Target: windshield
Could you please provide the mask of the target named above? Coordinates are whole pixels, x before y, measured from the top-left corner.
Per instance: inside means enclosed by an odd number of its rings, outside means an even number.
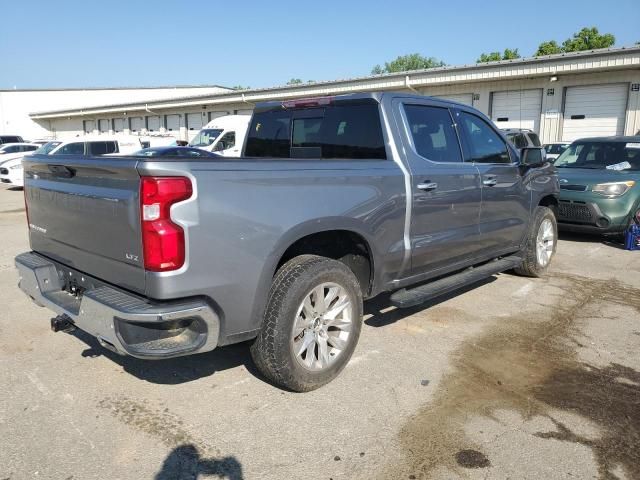
[[[557,155],[561,154],[564,150],[566,150],[569,145],[563,144],[549,144],[544,146],[545,150],[548,154],[553,154]]]
[[[35,154],[48,154],[55,148],[61,144],[63,142],[48,142],[43,145],[33,152]]]
[[[570,145],[558,158],[554,163],[555,166],[561,168],[576,168],[599,169],[634,171],[640,171],[640,143],[610,142],[576,142]]]
[[[195,147],[204,147],[209,146],[215,142],[215,141],[223,131],[222,129],[203,129],[192,139],[188,146]]]

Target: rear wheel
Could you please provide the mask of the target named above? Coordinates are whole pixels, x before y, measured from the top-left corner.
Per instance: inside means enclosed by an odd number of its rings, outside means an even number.
[[[353,353],[361,331],[362,315],[362,296],[358,280],[348,267],[338,261],[313,255],[302,255],[291,260],[281,267],[275,277],[271,288],[262,329],[251,349],[253,359],[262,373],[279,386],[300,392],[313,390],[333,380],[346,365]]]
[[[524,276],[535,277],[541,277],[547,270],[552,258],[556,251],[558,234],[556,219],[554,211],[547,207],[540,206],[536,207],[527,240],[527,244],[524,251],[524,259],[521,265],[514,269],[516,273]]]

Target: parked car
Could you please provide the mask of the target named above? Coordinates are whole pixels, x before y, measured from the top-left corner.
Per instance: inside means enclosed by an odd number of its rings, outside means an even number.
[[[133,156],[148,157],[179,157],[202,158],[206,158],[219,157],[219,155],[197,148],[174,146],[165,146],[163,147],[151,147],[140,150],[134,153]]]
[[[619,234],[626,230],[635,214],[640,211],[640,136],[618,136],[614,137],[588,138],[574,141],[553,163],[558,170],[561,191],[558,220],[561,229],[581,232],[611,234]]]
[[[514,128],[504,129],[502,130],[510,141],[519,149],[530,147],[541,147],[541,143],[539,137],[534,131],[530,129]]]
[[[257,104],[251,121],[242,158],[216,160],[131,157],[70,157],[53,159],[50,154],[25,157],[25,190],[31,251],[16,257],[21,289],[38,304],[46,306],[59,314],[52,322],[53,331],[79,328],[92,334],[107,349],[141,358],[158,359],[209,351],[219,346],[254,339],[251,351],[258,368],[276,384],[299,392],[317,388],[336,377],[351,357],[361,331],[364,300],[390,290],[393,305],[408,308],[506,269],[530,276],[543,276],[556,249],[557,176],[540,148],[515,149],[483,113],[462,104],[410,94],[386,92]]]
[[[15,135],[0,135],[0,145],[8,143],[25,143],[23,138],[21,136]]]
[[[210,122],[189,142],[189,146],[204,149],[211,152],[215,152],[221,155],[231,157],[239,157],[242,150],[242,144],[245,138],[251,116],[249,115],[227,115],[215,119]]]
[[[41,145],[36,144],[32,143],[9,143],[0,145],[0,164],[8,160],[11,160],[15,158],[20,158],[28,152],[32,152],[38,149]]]
[[[142,145],[138,137],[131,137],[111,138],[102,136],[100,137],[80,137],[67,141],[52,141],[45,144],[33,152],[38,154],[59,156],[78,155],[106,155],[131,154],[140,149]],[[23,187],[23,174],[22,157],[10,161],[0,165],[0,183],[9,184],[19,187]]]
[[[551,161],[556,159],[562,152],[567,149],[571,142],[554,142],[543,145],[546,152],[547,159]]]
[[[22,169],[21,162],[24,155],[31,153],[37,150],[40,146],[36,144],[26,143],[7,143],[0,146],[0,183],[10,184],[16,186],[22,186]]]

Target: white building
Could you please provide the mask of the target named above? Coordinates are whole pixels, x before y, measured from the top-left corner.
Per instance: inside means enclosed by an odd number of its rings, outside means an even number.
[[[70,134],[75,130],[68,131],[66,123],[58,120],[56,124],[51,124],[45,120],[34,121],[29,114],[36,111],[65,110],[81,111],[88,106],[123,103],[132,101],[143,102],[162,100],[197,95],[211,95],[231,90],[222,87],[214,86],[192,86],[137,88],[96,88],[74,89],[54,89],[0,90],[0,134],[15,134],[31,140],[57,137],[59,123],[62,127],[61,135]]]
[[[152,134],[161,132],[181,138],[189,138],[207,121],[219,115],[250,111],[255,103],[261,101],[383,90],[405,91],[448,98],[474,106],[486,114],[501,128],[514,127],[531,128],[538,132],[544,141],[569,140],[584,136],[634,134],[640,131],[640,46],[615,48],[461,66],[447,67],[309,84],[251,90],[202,92],[153,100],[147,97],[141,99],[137,89],[126,102],[110,101],[108,105],[76,106],[31,108],[30,119],[50,135],[73,136],[86,132],[137,133]]]

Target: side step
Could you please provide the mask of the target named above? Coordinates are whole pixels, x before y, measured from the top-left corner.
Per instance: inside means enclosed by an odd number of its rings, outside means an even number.
[[[521,257],[514,255],[491,261],[477,267],[471,267],[459,273],[410,289],[402,289],[392,294],[390,298],[393,305],[399,308],[406,308],[418,305],[428,300],[432,299],[477,282],[493,275],[516,267],[521,264],[523,260]]]

